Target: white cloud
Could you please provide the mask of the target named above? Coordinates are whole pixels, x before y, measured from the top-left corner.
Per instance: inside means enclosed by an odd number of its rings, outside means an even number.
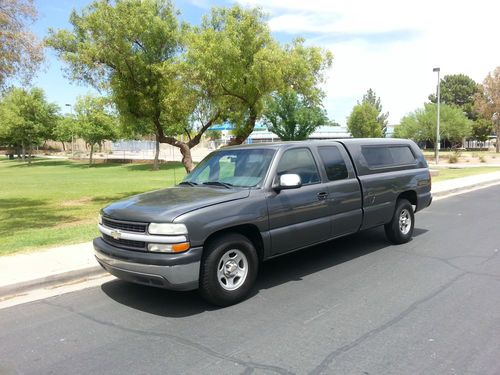
[[[500,63],[498,16],[500,12],[500,3],[489,0],[479,0],[468,2],[425,0],[412,2],[387,0],[374,1],[368,0],[319,1],[241,0],[242,4],[260,6],[270,14],[270,26],[273,31],[296,35],[307,34],[309,42],[321,45],[334,53],[334,64],[329,76],[325,105],[331,116],[343,124],[352,107],[368,88],[373,88],[381,98],[384,109],[390,111],[390,123],[398,123],[402,116],[420,106],[435,88],[437,77],[432,71],[433,67],[440,66],[442,74],[464,73],[479,82]]]

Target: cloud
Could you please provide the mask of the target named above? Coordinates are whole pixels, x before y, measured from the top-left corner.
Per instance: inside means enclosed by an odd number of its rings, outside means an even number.
[[[390,111],[390,123],[398,123],[401,117],[420,106],[427,100],[427,96],[435,90],[437,76],[432,71],[433,67],[440,66],[442,74],[465,73],[480,83],[488,72],[500,64],[500,50],[497,46],[499,34],[497,16],[500,12],[500,3],[489,0],[478,0],[470,2],[423,0],[416,2],[385,0],[374,1],[346,0],[322,1],[282,0],[240,0],[241,4],[261,7],[270,14],[269,23],[272,31],[287,34],[291,36],[307,35],[308,42],[330,49],[334,55],[334,63],[326,86],[327,94],[325,105],[330,115],[343,124],[352,107],[370,87],[381,97],[384,110]]]

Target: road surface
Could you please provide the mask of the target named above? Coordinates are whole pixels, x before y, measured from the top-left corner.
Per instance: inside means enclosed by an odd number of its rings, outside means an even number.
[[[225,309],[214,308],[202,301],[196,293],[177,293],[129,284],[117,280],[109,281],[99,286],[0,310],[0,374],[385,374],[500,374],[500,185],[434,202],[430,208],[416,215],[415,237],[410,243],[398,246],[389,245],[381,229],[371,230],[268,262],[262,268],[254,294],[247,301]]]

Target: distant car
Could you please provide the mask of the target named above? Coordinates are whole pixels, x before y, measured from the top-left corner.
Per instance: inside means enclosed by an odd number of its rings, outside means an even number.
[[[107,271],[121,279],[141,284],[176,290],[200,290],[202,296],[212,303],[223,306],[236,303],[246,297],[254,284],[260,262],[281,255],[373,227],[384,225],[387,238],[397,245],[411,240],[414,227],[414,213],[431,204],[431,178],[427,164],[420,150],[412,141],[399,139],[350,139],[334,141],[312,141],[249,145],[223,148],[208,155],[178,186],[134,196],[109,205],[100,212],[99,227],[102,236],[94,240],[95,257]]]

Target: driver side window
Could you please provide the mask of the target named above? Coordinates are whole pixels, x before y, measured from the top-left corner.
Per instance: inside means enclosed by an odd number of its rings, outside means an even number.
[[[310,150],[306,148],[295,149],[287,150],[282,156],[277,168],[277,172],[278,176],[285,174],[298,174],[301,178],[302,184],[305,185],[321,182],[316,164]]]

